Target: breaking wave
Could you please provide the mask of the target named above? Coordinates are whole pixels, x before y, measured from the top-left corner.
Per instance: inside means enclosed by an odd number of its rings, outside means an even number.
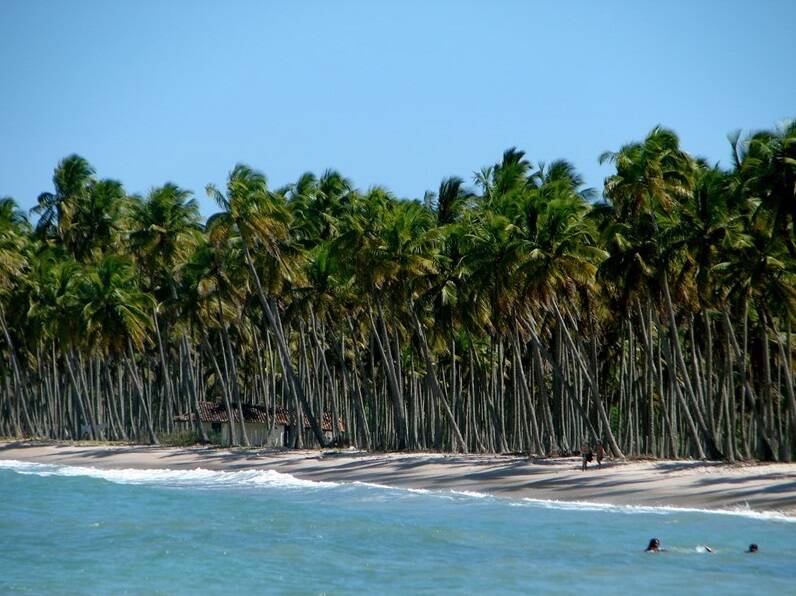
[[[567,510],[612,512],[626,514],[644,514],[667,515],[674,513],[691,513],[736,516],[768,521],[775,521],[791,523],[796,523],[796,517],[775,511],[755,511],[748,507],[740,507],[729,509],[709,509],[685,507],[663,506],[620,505],[585,501],[568,501],[524,498],[512,505],[519,506],[526,505],[552,509]]]
[[[670,515],[676,513],[689,513],[736,516],[768,521],[796,523],[796,518],[776,511],[755,511],[747,507],[728,509],[707,509],[667,506],[618,505],[585,501],[573,501],[526,498],[515,500],[502,499],[485,493],[462,490],[433,490],[418,488],[405,488],[360,481],[346,483],[300,479],[290,474],[269,470],[220,471],[198,468],[186,470],[166,469],[105,469],[92,467],[37,463],[12,460],[0,460],[0,468],[27,475],[94,478],[120,484],[207,488],[266,487],[293,489],[320,489],[347,486],[352,486],[436,497],[464,499],[488,499],[505,503],[515,507],[533,507],[574,511],[596,511],[612,513]]]
[[[339,483],[303,480],[292,475],[271,470],[219,471],[198,468],[187,470],[163,469],[103,469],[90,467],[35,463],[10,460],[0,460],[0,469],[9,469],[21,474],[42,476],[87,477],[100,479],[119,484],[154,485],[162,485],[192,487],[220,487],[265,486],[284,488],[323,488],[337,486]]]

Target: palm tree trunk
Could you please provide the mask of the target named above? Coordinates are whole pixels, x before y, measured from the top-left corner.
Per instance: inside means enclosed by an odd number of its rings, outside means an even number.
[[[203,444],[209,443],[209,438],[201,421],[199,406],[199,400],[196,388],[196,382],[194,376],[193,366],[190,356],[190,347],[186,333],[180,334],[180,342],[181,346],[180,351],[181,369],[183,372],[183,382],[187,390],[188,398],[193,415],[192,416],[195,430],[200,438]]]
[[[139,403],[151,444],[156,445],[160,444],[154,429],[150,410],[147,404],[142,384],[137,371],[134,365],[134,354],[131,342],[128,341],[128,347],[129,357],[125,359],[125,363],[131,376],[132,381],[139,399]]]
[[[519,336],[519,331],[516,326],[512,337],[516,358],[520,384],[527,401],[527,405],[530,413],[531,446],[533,451],[537,453],[542,453],[542,443],[535,408],[531,398],[531,394],[522,364]]]
[[[239,445],[238,435],[236,430],[234,413],[232,408],[229,387],[221,370],[217,359],[207,338],[205,336],[203,343],[206,352],[208,353],[219,384],[222,389],[222,393],[229,423],[230,433],[230,444],[235,445]],[[241,422],[244,420],[241,416]]]
[[[289,385],[293,395],[300,403],[316,439],[322,448],[328,447],[326,439],[308,401],[303,389],[295,373],[291,360],[287,342],[277,321],[276,316],[267,300],[254,264],[245,235],[241,232],[241,242],[248,268],[254,280],[256,292],[262,309],[265,313],[275,339],[280,356],[283,370],[288,378]]]
[[[580,351],[575,344],[569,332],[558,307],[557,303],[553,299],[553,304],[559,324],[564,332],[564,336],[573,354],[581,368],[582,374],[590,388],[592,400],[596,406],[601,420],[604,426],[604,430],[608,439],[609,445],[614,457],[623,459],[624,455],[617,442],[612,431],[605,407],[601,398],[599,389],[593,375],[589,372],[589,368],[586,364]]]
[[[28,412],[27,395],[27,384],[22,382],[22,376],[14,344],[7,326],[4,308],[0,303],[0,322],[12,361],[13,375],[15,387],[15,393],[17,402],[21,405],[22,414],[29,432],[34,435],[37,434]]]
[[[792,424],[791,425],[792,433],[796,428],[796,395],[794,391],[793,374],[791,367],[792,358],[791,354],[787,354],[781,340],[778,335],[778,348],[780,356],[782,372],[784,379],[784,383],[790,411]],[[788,335],[790,335],[790,330],[788,327]],[[796,438],[792,436],[792,440]]]
[[[413,306],[409,305],[412,313],[414,320],[421,350],[426,365],[428,378],[432,389],[441,405],[451,427],[453,434],[461,452],[467,453],[467,446],[449,404],[440,387],[437,378],[435,365],[432,361],[422,326]]]
[[[226,324],[221,317],[220,306],[219,304],[219,322],[221,326],[221,332],[223,343],[222,355],[224,359],[225,369],[228,373],[227,377],[228,381],[227,383],[230,398],[237,406],[239,416],[240,434],[244,446],[249,448],[250,444],[245,425],[245,420],[244,415],[238,382],[238,372]],[[232,428],[233,422],[230,418],[230,427]]]
[[[373,338],[378,349],[384,368],[389,388],[389,393],[392,401],[394,421],[396,427],[395,431],[398,439],[398,450],[404,450],[407,448],[408,436],[403,400],[398,383],[392,360],[389,356],[388,352],[389,348],[388,338],[386,336],[386,328],[383,319],[383,312],[380,316],[382,325],[382,330],[385,334],[384,338],[381,337],[380,332],[373,317],[372,310],[369,313]]]
[[[681,346],[670,292],[668,282],[668,276],[664,274],[663,281],[664,293],[670,326],[676,366],[680,369],[682,379],[695,414],[698,425],[704,436],[711,458],[718,459],[723,457],[721,451],[716,444],[702,415],[684,358]]]
[[[161,382],[164,385],[166,398],[166,416],[169,422],[172,421],[174,413],[174,389],[167,363],[163,341],[158,320],[157,308],[153,308],[153,319],[156,335],[161,368]]]

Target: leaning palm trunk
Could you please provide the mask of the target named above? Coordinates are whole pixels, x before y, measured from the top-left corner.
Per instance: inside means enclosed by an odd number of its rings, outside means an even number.
[[[738,344],[730,318],[729,314],[725,308],[724,316],[726,331],[729,340],[729,344],[733,349],[735,358],[740,361],[741,373],[741,388],[742,404],[747,397],[752,405],[758,424],[758,431],[765,447],[770,453],[775,453],[775,449],[767,432],[758,404],[760,399],[746,374],[746,356]],[[740,421],[743,429],[743,420]],[[748,444],[744,447],[748,448]]]
[[[793,372],[790,367],[791,359],[791,354],[787,353],[778,335],[778,345],[784,382],[790,410],[792,423],[792,432],[796,434],[796,396],[794,392],[793,376]],[[788,336],[790,336],[790,330],[788,327]]]
[[[351,391],[354,396],[354,401],[361,426],[365,449],[370,450],[371,442],[370,429],[363,401],[363,391],[367,393],[367,387],[365,383],[360,381],[359,376],[360,369],[364,377],[365,365],[361,352],[357,347],[356,336],[350,317],[347,317],[347,323],[352,335],[351,337],[353,350],[352,383]],[[341,331],[341,337],[339,345],[333,341],[332,344],[335,348],[336,352],[341,364],[344,386],[346,381],[346,372],[344,351],[345,339],[344,331]],[[371,398],[368,402],[372,402]]]
[[[553,300],[553,305],[557,316],[558,322],[562,330],[570,349],[581,369],[582,374],[590,389],[591,398],[597,409],[604,428],[603,429],[608,439],[610,449],[615,457],[620,458],[625,458],[613,434],[607,414],[602,400],[600,394],[599,388],[592,372],[590,373],[589,368],[584,361],[582,353],[575,344],[569,332],[558,307],[557,303]]]
[[[219,307],[219,321],[221,325],[221,329],[223,344],[222,354],[228,381],[230,399],[234,399],[237,404],[242,442],[245,447],[250,446],[250,442],[247,434],[242,403],[238,383],[238,372],[227,328],[225,323],[221,318],[221,312]],[[230,427],[232,427],[232,419],[230,419]]]
[[[372,336],[378,349],[380,357],[382,361],[387,379],[392,406],[395,426],[395,432],[398,438],[398,449],[403,450],[407,448],[407,427],[403,401],[392,359],[389,353],[390,348],[382,313],[381,314],[381,327],[384,337],[380,334],[381,333],[374,320],[372,312],[369,312],[372,332]]]
[[[167,405],[166,412],[167,419],[170,423],[173,415],[174,399],[174,389],[172,381],[168,372],[169,371],[167,362],[161,333],[158,318],[157,308],[153,308],[153,321],[156,334],[159,358],[160,358],[161,374],[161,381],[164,385]]]
[[[671,385],[676,396],[681,405],[682,414],[685,420],[691,438],[698,455],[699,459],[707,459],[701,443],[699,433],[687,401],[686,401],[676,377],[676,367],[672,367],[670,372],[671,378]],[[666,347],[666,352],[667,359],[670,359],[671,351],[668,347],[668,344],[664,344]],[[673,338],[671,343],[674,343]]]
[[[80,418],[83,422],[88,423],[91,433],[91,438],[96,440],[99,436],[93,418],[90,414],[90,411],[83,400],[84,393],[78,381],[78,377],[75,373],[71,352],[65,354],[65,359],[69,378],[74,394],[75,399],[77,403]],[[81,429],[79,425],[76,429],[78,436],[74,438],[80,438]]]
[[[530,415],[531,443],[532,450],[538,453],[542,451],[542,443],[536,413],[536,409],[532,401],[531,394],[524,369],[522,365],[521,354],[519,339],[519,330],[515,328],[512,338],[520,381],[521,388],[526,397],[528,407]],[[544,391],[544,384],[540,382],[540,386]],[[538,354],[538,350],[534,350],[534,354]]]
[[[230,434],[230,444],[235,445],[239,444],[235,423],[235,417],[232,409],[229,389],[221,370],[217,359],[206,337],[204,343],[205,348],[210,357],[216,376],[218,383],[221,387],[226,411],[229,422]],[[243,419],[241,418],[241,424]]]
[[[663,279],[663,286],[670,327],[675,359],[675,364],[679,369],[685,387],[700,430],[704,436],[711,458],[718,459],[723,457],[721,452],[703,417],[684,358],[679,337],[668,281],[668,276],[664,274]],[[702,449],[697,438],[696,439],[700,452]],[[700,453],[701,458],[705,457]],[[683,409],[688,411],[687,407]]]
[[[147,404],[142,383],[134,364],[134,354],[131,343],[128,342],[129,358],[124,358],[139,400],[140,408],[151,444],[156,445],[160,444],[154,429],[150,410]]]
[[[448,402],[438,382],[436,374],[436,368],[431,358],[423,329],[414,308],[410,306],[415,323],[422,354],[427,368],[427,373],[432,389],[441,405],[451,427],[452,432],[461,452],[467,453],[467,445],[462,436],[458,425]]]
[[[198,399],[192,365],[190,358],[190,351],[187,333],[183,330],[179,336],[180,341],[179,350],[179,356],[180,366],[183,376],[183,383],[187,390],[188,398],[191,405],[192,417],[195,430],[202,443],[209,443],[209,438],[202,424],[200,416]],[[173,279],[170,279],[169,287],[172,299],[177,303],[178,296]]]
[[[183,375],[183,382],[187,389],[188,397],[193,415],[192,417],[195,430],[200,438],[202,443],[209,443],[209,438],[201,421],[199,406],[199,402],[193,368],[190,357],[190,347],[188,341],[187,333],[182,333],[180,337],[180,357],[182,365]]]
[[[542,357],[549,364],[553,372],[554,377],[573,398],[571,401],[575,406],[582,420],[587,427],[592,438],[597,441],[599,434],[583,405],[575,397],[575,391],[565,379],[564,374],[559,364],[552,355],[544,346],[534,328],[532,320],[530,320],[528,327],[534,347],[534,356],[536,363],[537,370],[540,380],[540,385],[545,382],[542,377],[543,370],[542,361]],[[624,457],[619,450],[617,445],[617,449],[620,455],[616,457]],[[612,436],[610,426],[606,431]]]
[[[29,415],[26,396],[26,386],[23,382],[18,359],[16,354],[16,350],[6,323],[4,308],[0,304],[0,324],[2,324],[2,330],[7,343],[8,349],[11,356],[13,371],[14,382],[16,386],[16,397],[22,408],[23,416],[28,429],[31,434],[36,434],[36,429],[34,428]]]
[[[245,234],[241,232],[241,242],[248,268],[255,283],[255,290],[262,308],[265,314],[274,336],[280,356],[282,367],[288,378],[290,389],[294,396],[300,403],[314,435],[321,447],[327,447],[327,441],[317,420],[314,415],[310,404],[292,365],[286,339],[272,309],[267,300],[249,250],[248,242],[245,238]]]

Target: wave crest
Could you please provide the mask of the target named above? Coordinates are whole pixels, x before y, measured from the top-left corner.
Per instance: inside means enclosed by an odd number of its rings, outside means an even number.
[[[336,486],[339,483],[303,480],[292,475],[271,470],[220,471],[197,468],[186,470],[164,469],[139,469],[135,468],[115,469],[105,469],[89,467],[34,463],[11,460],[0,460],[0,469],[9,469],[21,474],[42,476],[87,477],[100,479],[119,484],[158,485],[205,487],[268,486],[282,488],[320,488]]]
[[[763,520],[796,523],[796,517],[775,511],[757,511],[747,507],[740,507],[729,509],[708,509],[659,505],[654,506],[634,505],[621,505],[583,501],[565,501],[524,498],[514,504],[519,506],[526,505],[536,506],[549,509],[614,512],[628,514],[645,514],[666,515],[674,513],[693,513],[737,516]]]
[[[376,483],[358,481],[346,483],[300,479],[290,474],[271,470],[218,471],[199,468],[182,470],[170,469],[106,469],[78,466],[36,463],[13,460],[0,460],[0,469],[7,469],[26,475],[96,478],[119,484],[151,485],[207,488],[259,487],[314,489],[338,487],[343,485],[428,496],[434,498],[475,500],[476,499],[503,500],[488,494],[464,490],[435,490],[389,486]],[[613,513],[668,515],[680,513],[690,513],[737,516],[766,521],[796,523],[796,518],[776,511],[756,511],[746,507],[730,509],[708,509],[668,506],[620,505],[585,501],[573,501],[524,498],[517,500],[504,500],[511,507],[535,507],[583,512],[594,511]]]

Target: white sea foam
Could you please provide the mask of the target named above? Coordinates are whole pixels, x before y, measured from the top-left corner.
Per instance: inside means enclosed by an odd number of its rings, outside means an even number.
[[[450,493],[461,496],[472,498],[480,499],[492,497],[493,496],[486,493],[464,490],[451,490]]]
[[[442,497],[453,496],[457,496],[481,499],[493,496],[485,493],[463,490],[434,490],[418,488],[400,487],[391,486],[377,483],[360,481],[355,481],[349,484],[360,486],[385,490],[395,490],[417,494],[438,496]]]
[[[796,523],[796,518],[776,511],[756,511],[746,506],[729,509],[707,509],[687,507],[662,506],[621,505],[581,501],[568,501],[524,498],[514,504],[518,506],[525,504],[551,509],[585,511],[595,511],[612,512],[628,514],[644,514],[667,515],[674,513],[692,513],[735,516],[751,518],[760,520]]]
[[[348,483],[355,486],[359,486],[384,490],[389,490],[407,492],[415,494],[431,494],[432,491],[425,489],[414,488],[396,487],[377,483],[361,481],[355,481]]]
[[[218,471],[199,468],[187,470],[163,469],[105,469],[88,467],[37,463],[12,460],[0,460],[0,469],[9,469],[18,473],[41,476],[88,477],[101,479],[119,484],[160,485],[190,487],[266,487],[314,489],[338,487],[344,484],[391,491],[398,491],[449,499],[454,496],[476,499],[491,498],[489,494],[463,490],[434,490],[398,487],[369,482],[358,481],[347,483],[305,480],[286,473],[269,470]],[[518,500],[505,500],[511,506],[528,506],[571,511],[593,511],[634,514],[670,515],[674,513],[691,513],[736,516],[768,521],[796,523],[796,518],[776,511],[754,511],[747,507],[740,507],[732,509],[707,509],[667,506],[620,505],[582,501],[573,501],[525,498]]]
[[[11,469],[18,473],[42,476],[54,476],[73,477],[78,476],[96,478],[120,484],[160,484],[176,486],[225,487],[238,486],[266,486],[286,488],[322,488],[335,486],[339,483],[303,480],[291,475],[271,470],[249,470],[232,472],[208,470],[201,468],[186,470],[162,469],[103,469],[90,467],[35,463],[10,460],[0,460],[0,469]]]

